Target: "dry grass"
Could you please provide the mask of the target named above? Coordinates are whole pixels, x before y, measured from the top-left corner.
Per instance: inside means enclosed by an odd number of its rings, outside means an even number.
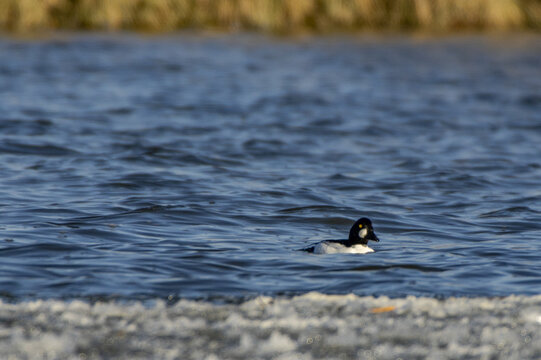
[[[461,29],[541,29],[541,0],[0,0],[0,29],[7,31],[38,31],[44,29],[83,29],[165,31],[188,28],[205,29],[244,29],[288,33],[299,31],[338,31],[362,29],[416,29],[445,31]]]

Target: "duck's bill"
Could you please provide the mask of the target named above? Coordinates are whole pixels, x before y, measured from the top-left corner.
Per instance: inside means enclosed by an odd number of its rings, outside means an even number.
[[[370,232],[367,237],[366,239],[369,240],[376,241],[374,242],[379,242],[379,238],[376,236],[374,232]]]

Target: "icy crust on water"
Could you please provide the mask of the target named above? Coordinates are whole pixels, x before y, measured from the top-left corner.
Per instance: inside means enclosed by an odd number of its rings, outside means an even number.
[[[528,297],[514,296],[503,298],[451,298],[444,300],[410,297],[399,299],[360,297],[352,295],[335,296],[310,293],[289,299],[261,297],[239,304],[215,304],[208,302],[181,300],[171,306],[160,300],[149,306],[138,302],[127,304],[108,302],[91,304],[77,300],[67,302],[53,300],[16,303],[0,303],[0,359],[6,359],[150,359],[348,359],[352,358],[381,359],[460,359],[469,358],[492,359],[541,359],[541,295]]]

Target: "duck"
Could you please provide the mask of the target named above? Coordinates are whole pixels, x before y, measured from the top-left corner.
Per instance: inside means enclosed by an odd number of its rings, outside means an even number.
[[[347,253],[354,254],[364,254],[374,252],[374,250],[367,245],[369,240],[379,242],[379,239],[374,232],[371,220],[364,217],[357,220],[352,226],[349,233],[349,238],[346,240],[325,240],[302,250],[310,253],[319,254]]]

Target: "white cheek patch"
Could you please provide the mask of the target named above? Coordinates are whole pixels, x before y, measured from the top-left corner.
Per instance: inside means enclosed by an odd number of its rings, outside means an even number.
[[[365,228],[364,228],[360,230],[358,234],[360,238],[362,238],[366,237],[366,236],[368,232],[369,231]]]

